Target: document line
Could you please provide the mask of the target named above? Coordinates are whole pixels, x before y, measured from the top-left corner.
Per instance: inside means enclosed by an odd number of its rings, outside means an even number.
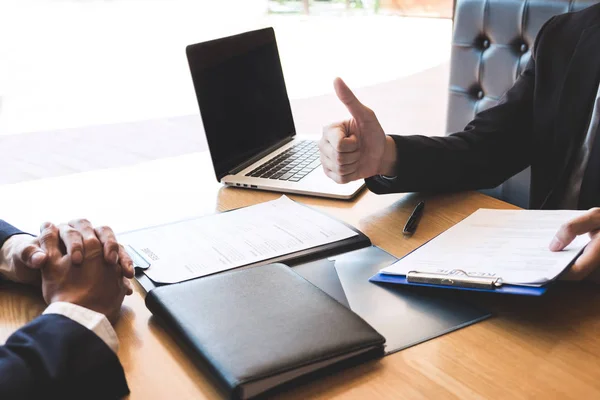
[[[276,200],[228,212],[129,233],[123,235],[119,238],[134,249],[146,249],[155,255],[154,260],[148,260],[150,266],[145,272],[153,281],[163,283],[173,283],[191,279],[262,261],[346,239],[359,234],[342,223],[282,196]]]

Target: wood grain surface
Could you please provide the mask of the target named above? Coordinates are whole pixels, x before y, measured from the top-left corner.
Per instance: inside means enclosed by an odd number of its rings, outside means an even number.
[[[600,295],[595,285],[564,283],[540,298],[464,293],[460,296],[494,311],[495,316],[488,320],[429,341],[374,362],[347,369],[336,374],[287,388],[274,396],[289,399],[321,398],[384,399],[507,398],[516,399],[549,398],[600,399]],[[276,198],[280,194],[222,187],[215,182],[206,152],[193,155],[122,168],[4,186],[0,188],[0,208],[12,211],[7,215],[13,222],[27,226],[42,215],[61,220],[74,213],[81,213],[118,226],[122,229],[247,206]],[[357,227],[370,237],[374,244],[399,257],[407,253],[456,223],[479,208],[514,208],[507,204],[475,192],[430,196],[403,194],[379,196],[364,190],[355,201],[328,200],[301,196],[289,197],[328,213]],[[153,320],[145,307],[141,291],[138,287],[136,293],[126,299],[121,318],[116,327],[121,344],[119,352],[132,392],[130,399],[186,399],[221,398],[208,375],[198,368],[167,332]],[[0,289],[0,340],[4,341],[14,330],[42,312],[44,304],[36,289],[3,283]],[[402,227],[414,206],[420,199],[426,199],[426,210],[415,235],[409,238],[401,236]],[[47,193],[50,187],[59,192],[74,188],[90,195],[90,200],[83,203],[76,198],[50,198],[41,203],[29,198],[36,193]],[[113,191],[107,193],[101,190],[110,181]],[[126,197],[120,194],[128,187]],[[8,198],[20,198],[11,203]]]

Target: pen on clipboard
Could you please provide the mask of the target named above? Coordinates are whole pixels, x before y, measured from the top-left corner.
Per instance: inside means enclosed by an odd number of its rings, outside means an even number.
[[[414,234],[417,228],[420,219],[423,213],[425,204],[423,200],[417,204],[417,205],[408,219],[404,227],[403,232],[404,235],[410,235]]]

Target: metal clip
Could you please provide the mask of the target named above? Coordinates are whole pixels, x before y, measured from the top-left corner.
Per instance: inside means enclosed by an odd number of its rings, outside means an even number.
[[[411,271],[406,275],[407,283],[427,284],[464,288],[489,289],[489,290],[498,288],[502,286],[502,279],[493,277],[492,278],[472,276],[461,270],[452,270],[447,274]]]

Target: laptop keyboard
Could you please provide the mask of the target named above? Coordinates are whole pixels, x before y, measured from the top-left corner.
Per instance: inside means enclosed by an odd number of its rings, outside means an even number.
[[[316,141],[300,141],[289,149],[250,172],[246,174],[246,176],[288,181],[293,182],[298,182],[315,169],[321,166],[318,146]]]

